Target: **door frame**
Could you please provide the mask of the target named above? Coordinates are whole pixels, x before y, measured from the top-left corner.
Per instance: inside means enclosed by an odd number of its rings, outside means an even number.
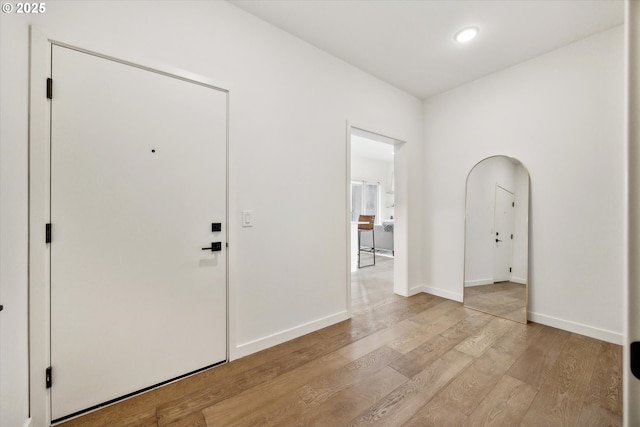
[[[50,39],[37,29],[31,25],[30,34],[29,107],[28,194],[28,288],[29,382],[29,415],[33,425],[51,425],[51,391],[45,385],[45,372],[51,362],[50,273],[50,246],[45,243],[45,226],[50,220],[51,148],[51,105],[45,94],[46,82],[51,76],[51,54],[53,44],[141,69],[214,89],[226,93],[226,149],[225,242],[229,243],[229,105],[230,89],[210,79],[186,71],[164,66],[148,66],[106,55]],[[226,262],[226,359],[230,361],[230,319],[229,257],[227,253]]]

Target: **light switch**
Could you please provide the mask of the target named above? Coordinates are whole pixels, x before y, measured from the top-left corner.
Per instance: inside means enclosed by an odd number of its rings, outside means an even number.
[[[242,226],[245,227],[252,227],[252,211],[248,210],[244,210],[243,212],[242,210]]]

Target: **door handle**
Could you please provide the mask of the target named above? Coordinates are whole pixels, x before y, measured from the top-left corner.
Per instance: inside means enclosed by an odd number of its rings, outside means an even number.
[[[206,247],[201,249],[204,250],[209,250],[213,252],[220,251],[222,250],[221,242],[212,242],[210,247]]]
[[[494,241],[498,242],[502,242],[502,240],[497,239]]]
[[[640,379],[640,342],[637,341],[630,344],[630,364],[631,370],[633,374],[636,378]]]

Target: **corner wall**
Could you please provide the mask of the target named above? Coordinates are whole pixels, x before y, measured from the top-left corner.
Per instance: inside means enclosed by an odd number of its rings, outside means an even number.
[[[530,173],[531,183],[530,228],[530,320],[622,344],[624,264],[624,212],[625,200],[623,27],[617,27],[425,100],[424,105],[424,185],[425,221],[423,263],[426,290],[432,293],[462,297],[466,175],[477,162],[492,155],[503,154],[520,160]]]

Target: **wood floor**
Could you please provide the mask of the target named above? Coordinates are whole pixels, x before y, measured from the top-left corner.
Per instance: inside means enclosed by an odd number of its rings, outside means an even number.
[[[523,323],[526,322],[527,316],[526,305],[527,307],[526,285],[507,281],[492,284],[477,286],[465,287],[464,292],[464,306],[471,308]]]
[[[391,294],[392,260],[377,256],[377,266],[360,270],[353,277],[352,295],[354,314],[352,319],[158,389],[63,424],[67,426],[362,426],[536,426],[622,426],[621,376],[622,347],[538,324],[521,324],[465,308],[459,303],[424,294],[404,298]]]

